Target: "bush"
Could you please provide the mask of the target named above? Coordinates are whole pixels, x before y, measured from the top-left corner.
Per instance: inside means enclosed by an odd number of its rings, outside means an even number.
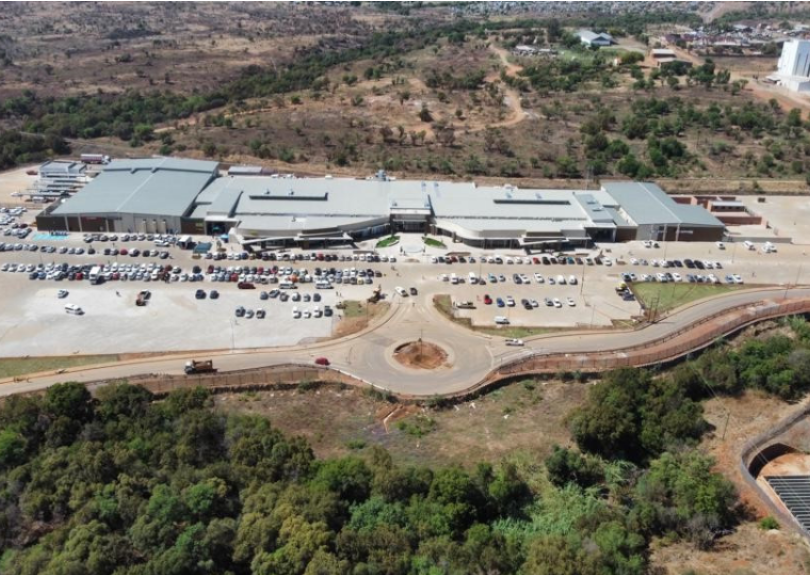
[[[771,516],[767,516],[760,520],[759,525],[760,529],[765,530],[778,530],[780,527],[779,523],[776,519]]]

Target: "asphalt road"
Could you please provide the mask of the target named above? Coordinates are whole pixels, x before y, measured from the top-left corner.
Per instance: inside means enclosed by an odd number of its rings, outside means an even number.
[[[660,322],[634,332],[603,332],[565,333],[535,337],[527,340],[524,348],[507,348],[503,339],[475,333],[444,318],[433,306],[431,292],[415,298],[402,298],[395,296],[388,314],[377,324],[358,334],[335,340],[299,347],[213,353],[204,354],[204,358],[213,358],[220,371],[251,369],[293,362],[312,363],[316,357],[327,357],[333,366],[375,385],[397,393],[421,395],[445,394],[462,391],[476,384],[501,363],[529,353],[576,353],[601,352],[631,347],[658,339],[678,331],[702,318],[737,306],[785,298],[810,298],[810,288],[763,288],[730,293],[686,306]],[[71,369],[64,373],[43,374],[20,382],[7,381],[0,386],[0,396],[39,390],[62,381],[86,382],[124,378],[142,374],[181,374],[187,353],[100,366]],[[393,350],[402,343],[415,340],[420,337],[439,345],[447,351],[450,366],[432,371],[405,368],[393,359]]]

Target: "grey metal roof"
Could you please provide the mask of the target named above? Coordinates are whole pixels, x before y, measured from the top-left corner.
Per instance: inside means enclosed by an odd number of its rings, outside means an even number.
[[[678,204],[659,187],[655,184],[644,182],[609,182],[602,185],[603,189],[611,195],[635,224],[640,225],[660,224],[665,225],[676,225],[713,226],[724,227],[723,223],[713,216],[702,207]]]
[[[92,181],[74,196],[54,211],[55,215],[105,214],[126,213],[152,215],[181,216],[185,214],[198,194],[215,175],[217,166],[216,162],[168,158],[153,158],[155,159],[114,160]]]
[[[618,227],[636,227],[631,223],[620,213],[618,209],[611,207],[606,208],[606,210],[610,215],[612,219],[614,224]]]
[[[590,30],[585,29],[581,29],[576,32],[576,34],[581,40],[590,42],[596,39],[600,39],[607,40],[613,43],[613,38],[610,34],[606,33],[596,33]]]
[[[58,160],[52,160],[46,162],[39,167],[39,176],[48,178],[59,177],[69,177],[67,178],[85,176],[87,166],[82,162]]]
[[[579,193],[574,196],[582,208],[593,222],[602,223],[613,223],[613,218],[591,193]]]

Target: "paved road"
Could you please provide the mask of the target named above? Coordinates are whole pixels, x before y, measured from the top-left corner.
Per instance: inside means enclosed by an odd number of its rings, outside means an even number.
[[[734,292],[687,306],[660,322],[633,332],[589,332],[538,336],[527,340],[525,348],[511,348],[506,346],[503,339],[475,333],[444,318],[432,305],[432,294],[428,293],[416,298],[394,298],[391,309],[381,323],[359,334],[340,339],[301,347],[214,353],[204,354],[206,358],[213,357],[220,371],[251,369],[292,362],[312,362],[316,357],[327,356],[333,365],[364,380],[397,393],[427,395],[460,392],[477,383],[501,363],[532,352],[559,353],[582,353],[622,349],[655,340],[680,330],[702,318],[737,306],[770,300],[775,301],[785,298],[810,298],[810,288],[765,288]],[[62,374],[46,374],[21,382],[7,382],[0,386],[0,395],[39,390],[58,382],[71,380],[84,382],[121,378],[150,373],[181,374],[186,355],[179,354],[120,363],[112,365],[74,369]],[[441,345],[448,353],[449,367],[431,371],[408,369],[398,364],[392,357],[393,350],[400,344],[420,338]]]

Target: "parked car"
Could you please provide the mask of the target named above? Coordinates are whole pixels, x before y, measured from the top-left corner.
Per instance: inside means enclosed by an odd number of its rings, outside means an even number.
[[[195,293],[195,298],[199,300],[204,299],[205,299],[207,294],[206,294],[205,290],[201,289],[197,289]]]
[[[520,339],[512,338],[507,338],[504,343],[508,346],[524,346],[524,342]]]
[[[319,357],[315,359],[314,363],[317,365],[324,366],[328,366],[330,365],[330,361],[325,357]]]

